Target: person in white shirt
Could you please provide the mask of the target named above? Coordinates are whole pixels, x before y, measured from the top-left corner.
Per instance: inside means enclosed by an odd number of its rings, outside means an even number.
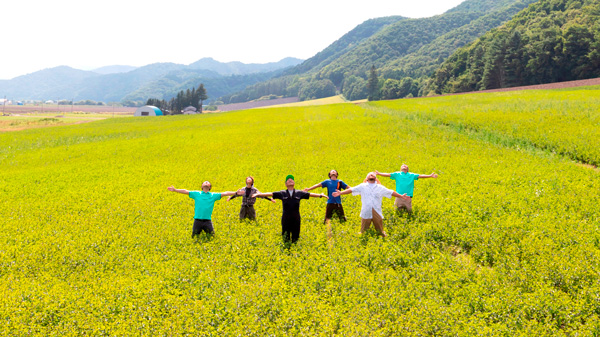
[[[361,211],[361,234],[370,228],[372,222],[378,233],[384,237],[388,236],[383,229],[382,197],[390,198],[393,196],[397,198],[410,199],[410,197],[405,194],[401,195],[394,191],[389,189],[378,183],[376,174],[374,172],[370,172],[366,178],[366,182],[354,187],[348,189],[342,192],[337,191],[332,194],[335,197],[352,193],[352,195],[361,195],[362,206]]]

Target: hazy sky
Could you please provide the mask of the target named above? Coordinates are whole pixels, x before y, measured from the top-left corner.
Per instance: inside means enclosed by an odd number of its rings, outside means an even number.
[[[417,18],[441,14],[465,0],[315,0],[293,1],[271,0],[224,0],[202,1],[176,0],[163,1],[115,0],[91,1],[51,0],[15,0],[3,2],[0,8],[0,26],[2,30],[0,50],[0,79],[9,79],[46,68],[64,65],[87,70],[109,65],[124,65],[141,66],[157,62],[169,62],[189,64],[203,57],[211,57],[221,62],[238,61],[246,63],[264,63],[278,61],[284,57],[309,58],[367,19],[395,15]]]

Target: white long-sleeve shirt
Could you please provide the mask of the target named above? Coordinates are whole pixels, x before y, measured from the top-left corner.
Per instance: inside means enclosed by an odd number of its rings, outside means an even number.
[[[363,183],[355,187],[352,187],[352,196],[360,195],[362,203],[361,214],[361,218],[366,219],[372,219],[372,210],[374,209],[383,219],[382,204],[382,197],[391,198],[394,191],[387,188],[379,184]]]

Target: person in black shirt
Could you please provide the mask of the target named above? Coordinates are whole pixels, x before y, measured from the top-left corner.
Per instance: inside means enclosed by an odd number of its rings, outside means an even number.
[[[254,186],[254,177],[250,176],[246,178],[246,187],[239,189],[237,193],[226,200],[229,201],[241,195],[242,197],[242,204],[239,217],[241,221],[242,220],[247,219],[252,220],[256,220],[256,213],[254,207],[257,198],[251,196],[260,192]],[[274,203],[276,201],[267,197],[262,197]]]
[[[257,193],[251,196],[254,197],[271,197],[282,200],[283,207],[282,222],[282,234],[284,242],[290,242],[294,243],[299,239],[301,218],[299,209],[301,200],[311,197],[328,198],[326,195],[310,193],[294,189],[295,184],[293,175],[288,175],[286,178],[286,185],[287,189],[278,192],[266,193]]]

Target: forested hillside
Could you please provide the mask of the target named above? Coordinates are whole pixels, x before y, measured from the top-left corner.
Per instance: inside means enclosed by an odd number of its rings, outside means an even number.
[[[536,0],[468,0],[444,14],[433,17],[420,19],[408,19],[400,17],[393,17],[367,21],[318,54],[286,72],[284,76],[254,85],[239,93],[224,97],[223,102],[228,103],[247,101],[270,95],[286,97],[297,96],[302,100],[325,97],[341,93],[348,99],[352,100],[366,98],[369,71],[374,65],[379,75],[379,89],[383,98],[398,98],[410,95],[428,94],[430,85],[430,77],[439,66],[457,49],[471,42],[491,29],[500,26]],[[409,90],[400,89],[408,84]]]
[[[541,0],[516,16],[503,26],[487,33],[475,42],[467,47],[460,49],[443,64],[433,77],[433,87],[437,93],[449,93],[566,81],[591,78],[600,76],[600,2],[591,0]]]

